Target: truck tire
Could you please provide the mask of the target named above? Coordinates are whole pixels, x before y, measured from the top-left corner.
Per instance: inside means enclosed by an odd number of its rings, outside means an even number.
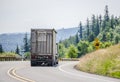
[[[58,64],[58,61],[55,63]]]
[[[36,66],[33,64],[31,64],[31,66]]]
[[[31,61],[31,66],[36,66],[35,62]]]
[[[54,61],[52,61],[51,64],[51,66],[54,66]]]
[[[56,60],[54,63],[55,67],[57,64]]]

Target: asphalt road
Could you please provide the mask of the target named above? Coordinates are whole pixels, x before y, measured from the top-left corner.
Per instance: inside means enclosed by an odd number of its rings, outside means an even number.
[[[25,78],[33,81],[34,82],[120,82],[120,79],[118,79],[102,76],[91,74],[79,71],[75,69],[74,70],[74,65],[78,63],[79,62],[69,61],[60,62],[58,66],[50,67],[45,66],[41,67],[40,66],[32,67],[31,68],[30,63],[29,61],[25,62],[19,61],[12,61],[8,62],[0,62],[0,82],[27,82],[16,78],[14,78],[9,75],[9,71],[11,68],[15,68],[14,72],[16,73],[14,74]]]

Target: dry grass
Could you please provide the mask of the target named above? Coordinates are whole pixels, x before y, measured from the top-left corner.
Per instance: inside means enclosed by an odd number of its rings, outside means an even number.
[[[0,57],[13,57],[17,56],[17,54],[9,52],[4,52],[6,53],[0,53]]]
[[[120,44],[114,46],[112,46],[108,48],[104,49],[101,49],[91,53],[87,54],[84,56],[80,58],[80,60],[79,64],[76,65],[76,68],[82,71],[93,73],[103,75],[109,76],[113,77],[120,78]]]

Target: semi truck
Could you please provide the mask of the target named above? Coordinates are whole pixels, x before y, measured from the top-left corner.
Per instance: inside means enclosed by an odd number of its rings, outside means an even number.
[[[53,29],[31,29],[31,51],[30,49],[31,55],[31,66],[33,66],[40,65],[40,66],[44,65],[53,66],[57,64],[58,64],[58,44],[56,42],[56,36],[57,32]]]

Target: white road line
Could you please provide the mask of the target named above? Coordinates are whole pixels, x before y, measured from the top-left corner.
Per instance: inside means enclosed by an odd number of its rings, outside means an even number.
[[[16,70],[21,68],[12,68],[8,70],[7,74],[11,77],[20,81],[22,82],[36,82],[27,78],[24,78],[24,77],[17,75],[15,72],[16,72]],[[11,73],[13,73],[11,74]],[[13,75],[12,75],[13,74]]]
[[[94,77],[86,76],[77,74],[70,72],[67,71],[62,69],[62,67],[73,64],[76,64],[74,63],[66,63],[68,64],[64,64],[59,66],[59,70],[63,72],[71,75],[78,76],[83,78],[87,78],[92,79],[99,80],[107,82],[113,82],[115,81],[106,80]]]

